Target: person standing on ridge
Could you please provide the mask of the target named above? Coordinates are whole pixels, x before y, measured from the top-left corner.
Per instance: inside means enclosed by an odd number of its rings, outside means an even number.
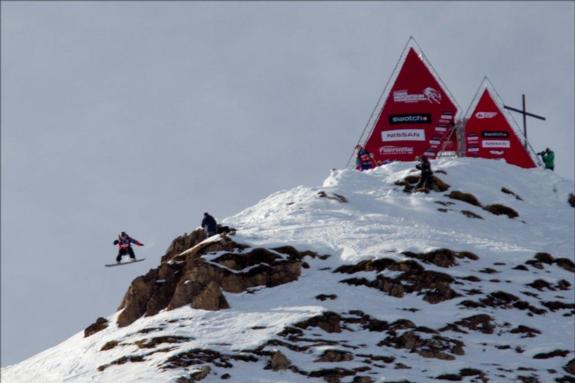
[[[205,211],[204,216],[204,217],[202,221],[201,226],[206,234],[207,237],[210,237],[216,234],[217,227],[217,223],[214,217],[213,217]]]
[[[362,146],[358,144],[354,147],[357,151],[356,164],[356,169],[362,171],[371,169],[377,166],[373,154],[367,150]]]
[[[121,258],[125,255],[129,255],[129,256],[133,262],[136,259],[135,254],[130,244],[134,244],[138,246],[143,246],[142,243],[132,238],[125,232],[121,232],[117,239],[112,243],[119,246],[119,250],[118,254],[116,258],[116,262],[119,263],[121,262]]]
[[[428,159],[425,155],[421,155],[416,158],[419,162],[416,166],[417,169],[421,170],[420,178],[419,181],[415,187],[415,191],[418,191],[418,189],[423,188],[423,191],[427,191],[429,189],[432,179],[433,172],[432,172],[430,163]]]
[[[544,163],[544,165],[545,169],[554,170],[554,152],[548,148],[547,147],[544,151],[537,153],[537,154],[541,156]]]

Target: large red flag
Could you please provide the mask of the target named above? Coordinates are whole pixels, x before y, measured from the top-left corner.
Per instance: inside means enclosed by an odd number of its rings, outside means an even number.
[[[423,154],[435,159],[440,151],[453,152],[457,150],[457,139],[453,126],[458,109],[455,102],[415,42],[410,39],[390,80],[391,85],[384,94],[383,103],[379,110],[379,114],[365,143],[366,149],[373,153],[378,162],[385,162],[397,160],[404,161],[412,161],[417,156]]]
[[[514,120],[505,109],[502,101],[486,77],[485,78],[469,108],[466,117],[465,136],[466,156],[494,159],[503,159],[507,162],[525,168],[534,168],[538,162],[537,156],[525,140]]]

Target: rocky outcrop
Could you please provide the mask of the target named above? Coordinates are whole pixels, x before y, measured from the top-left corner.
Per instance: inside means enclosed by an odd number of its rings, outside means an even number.
[[[273,287],[296,280],[300,275],[304,257],[319,257],[315,252],[300,252],[292,247],[286,246],[273,249],[253,248],[235,242],[225,237],[217,241],[197,244],[193,244],[202,237],[197,231],[191,234],[180,237],[173,242],[163,259],[165,260],[158,268],[150,270],[146,275],[136,278],[129,288],[119,308],[120,312],[117,322],[120,327],[127,326],[140,317],[154,315],[164,309],[170,310],[186,305],[197,309],[218,310],[230,308],[222,292],[239,293],[257,286]],[[184,245],[192,245],[193,248],[181,250]]]
[[[108,323],[109,323],[107,319],[100,317],[94,323],[87,327],[84,331],[84,337],[87,337],[92,335],[108,327]]]

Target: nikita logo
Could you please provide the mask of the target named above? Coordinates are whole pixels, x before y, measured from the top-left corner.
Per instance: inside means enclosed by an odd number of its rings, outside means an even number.
[[[496,116],[497,114],[497,112],[481,112],[481,111],[475,113],[475,117],[479,119],[490,119]]]
[[[435,89],[431,87],[426,87],[421,94],[408,94],[408,90],[400,90],[393,92],[393,98],[394,102],[411,103],[417,103],[422,101],[426,101],[430,103],[434,103],[437,104],[441,103],[441,93]]]
[[[400,115],[393,115],[389,116],[389,124],[396,124],[411,123],[415,124],[424,123],[431,123],[431,114],[404,114]]]

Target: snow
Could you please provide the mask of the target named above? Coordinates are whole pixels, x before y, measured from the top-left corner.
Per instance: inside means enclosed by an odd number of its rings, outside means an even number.
[[[556,358],[538,360],[531,357],[537,353],[563,349],[573,352],[574,320],[560,311],[531,316],[518,309],[462,309],[457,303],[477,296],[465,296],[463,289],[481,288],[483,295],[504,290],[534,305],[539,300],[525,294],[527,284],[538,278],[554,283],[562,279],[573,282],[573,274],[555,266],[527,272],[511,268],[531,259],[536,252],[547,252],[558,258],[574,258],[574,213],[567,203],[568,194],[573,192],[573,183],[543,169],[521,169],[500,161],[466,158],[431,161],[434,170],[444,170],[447,174],[436,174],[454,190],[473,193],[483,205],[500,203],[515,209],[520,217],[496,216],[478,207],[445,197],[447,193],[407,194],[393,183],[411,173],[414,163],[393,163],[365,172],[333,169],[321,187],[298,187],[272,194],[252,207],[224,220],[223,224],[239,229],[233,240],[255,247],[291,246],[330,255],[326,260],[306,259],[311,268],[303,269],[299,281],[271,288],[258,288],[242,294],[225,293],[231,309],[213,312],[183,308],[140,319],[125,328],[118,328],[114,322],[118,313],[109,316],[110,327],[87,338],[78,333],[66,341],[19,364],[2,369],[2,381],[8,383],[45,382],[169,382],[182,375],[180,370],[158,370],[158,365],[170,356],[191,348],[213,349],[223,353],[252,349],[275,337],[284,327],[325,311],[345,312],[360,310],[388,323],[405,317],[420,326],[436,329],[474,314],[489,313],[497,321],[499,334],[490,336],[472,331],[467,334],[448,332],[448,337],[465,341],[465,354],[450,362],[419,357],[403,350],[378,346],[383,336],[364,331],[317,334],[319,339],[340,341],[344,344],[361,345],[360,353],[393,356],[399,362],[419,367],[411,370],[384,369],[377,379],[425,381],[442,373],[457,372],[460,368],[472,367],[495,373],[501,365],[512,370],[521,366],[537,369],[542,381],[553,381],[554,375],[544,372],[550,369],[561,371],[568,359]],[[376,258],[408,259],[401,252],[426,252],[438,248],[472,252],[481,258],[476,261],[458,259],[458,266],[447,270],[452,277],[481,276],[482,282],[453,287],[463,296],[431,306],[415,293],[397,299],[372,288],[339,283],[351,275],[330,272],[341,265]],[[149,351],[139,349],[134,342],[151,337],[140,330],[158,328],[152,334],[189,337],[182,343],[166,345],[175,349],[149,355],[144,362],[112,366],[99,373],[97,368],[126,355],[142,355]],[[232,373],[234,382],[288,382],[321,381],[290,372],[275,372],[244,362],[234,362]],[[358,359],[337,364],[313,362],[325,349],[342,347],[319,345],[308,354],[277,347],[295,365],[304,370],[339,367],[350,368],[360,366]],[[540,300],[573,302],[573,290],[536,291]],[[545,331],[534,339],[504,331],[520,324]],[[345,196],[349,203],[318,197],[318,191]],[[110,340],[120,340],[120,345],[108,351],[98,351]],[[509,345],[526,349],[522,354],[506,349],[496,349],[495,345]],[[453,202],[446,213],[439,212],[437,202]],[[336,294],[338,299],[321,301],[315,298],[319,294]],[[480,215],[484,219],[471,219],[460,213],[463,209]],[[503,186],[517,193],[522,200],[500,191]],[[358,278],[374,278],[374,273],[366,272],[352,275]],[[512,381],[509,375],[500,371],[499,381]],[[445,272],[441,267],[425,264],[426,269]],[[486,267],[498,270],[495,274],[479,273]],[[206,382],[219,382],[218,376],[208,375]],[[219,254],[208,254],[204,257],[211,262]],[[383,271],[384,275],[393,277],[395,272]],[[205,241],[219,240],[217,235]]]

